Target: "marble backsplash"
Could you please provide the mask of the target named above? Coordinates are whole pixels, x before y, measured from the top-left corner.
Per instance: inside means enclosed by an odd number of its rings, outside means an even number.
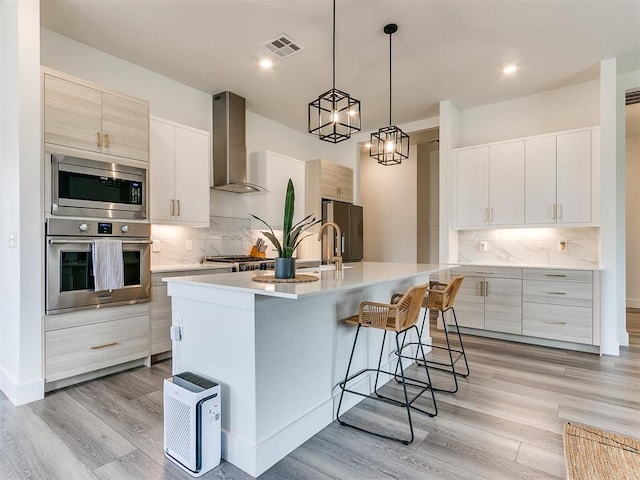
[[[155,247],[159,247],[159,252],[152,252],[151,262],[153,266],[162,265],[189,264],[200,263],[204,255],[239,255],[248,254],[252,246],[260,235],[259,231],[251,229],[251,220],[246,218],[236,218],[211,216],[209,228],[197,228],[185,226],[161,225],[152,225],[151,236]],[[268,255],[271,248],[269,243]]]
[[[600,259],[600,229],[596,227],[586,228],[541,228],[458,231],[458,262],[466,264],[518,265],[550,265],[598,267]],[[560,252],[559,248],[560,242],[566,242],[566,250]],[[486,252],[483,248],[483,242],[486,242]]]

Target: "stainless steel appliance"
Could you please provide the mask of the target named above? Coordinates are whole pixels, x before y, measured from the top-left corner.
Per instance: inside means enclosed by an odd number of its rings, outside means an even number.
[[[274,270],[274,258],[269,258],[255,257],[244,255],[239,255],[235,256],[231,256],[205,256],[203,260],[205,262],[211,262],[232,263],[232,272],[239,272],[255,270]]]
[[[59,154],[51,154],[52,174],[52,215],[109,218],[136,219],[145,219],[147,215],[146,203],[147,169],[80,158]]]
[[[334,222],[340,227],[342,234],[342,261],[346,263],[360,261],[363,259],[363,210],[361,206],[350,204],[343,202],[323,200],[322,209],[322,222]],[[325,232],[322,239],[322,262],[327,263],[330,259],[336,255],[336,242],[334,232]]]
[[[58,218],[48,218],[46,225],[46,289],[45,307],[47,315],[76,310],[148,302],[150,291],[150,224],[114,222],[99,220],[87,221]],[[124,271],[124,288],[110,291],[94,291],[94,282],[92,262],[92,246],[94,238],[118,238],[122,240]]]

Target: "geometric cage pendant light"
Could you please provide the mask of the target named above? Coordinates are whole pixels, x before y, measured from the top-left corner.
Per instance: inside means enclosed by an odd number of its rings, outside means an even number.
[[[375,158],[381,165],[393,165],[400,164],[403,159],[407,159],[409,155],[409,136],[396,126],[392,125],[392,103],[391,98],[392,94],[391,43],[392,34],[398,30],[397,24],[389,24],[384,27],[384,33],[389,35],[389,125],[381,128],[378,131],[371,134],[370,143],[370,157]]]
[[[360,101],[352,97],[347,93],[335,88],[336,30],[336,11],[335,0],[333,0],[333,80],[332,89],[325,92],[308,104],[308,132],[319,136],[319,140],[336,143],[349,139],[353,133],[360,131],[361,127],[361,120]]]

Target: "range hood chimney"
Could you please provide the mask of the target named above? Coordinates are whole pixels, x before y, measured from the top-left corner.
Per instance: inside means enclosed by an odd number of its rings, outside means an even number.
[[[235,193],[248,193],[260,191],[260,188],[247,182],[246,169],[247,162],[246,153],[245,99],[228,91],[213,95],[213,134],[212,138],[213,176],[213,183],[212,188]]]

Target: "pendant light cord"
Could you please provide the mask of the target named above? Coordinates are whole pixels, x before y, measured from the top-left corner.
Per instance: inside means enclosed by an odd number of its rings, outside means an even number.
[[[393,33],[390,33],[389,36],[389,125],[392,125],[392,37]]]
[[[335,90],[335,74],[336,52],[336,0],[333,0],[333,31],[332,35],[333,49],[333,90]]]

